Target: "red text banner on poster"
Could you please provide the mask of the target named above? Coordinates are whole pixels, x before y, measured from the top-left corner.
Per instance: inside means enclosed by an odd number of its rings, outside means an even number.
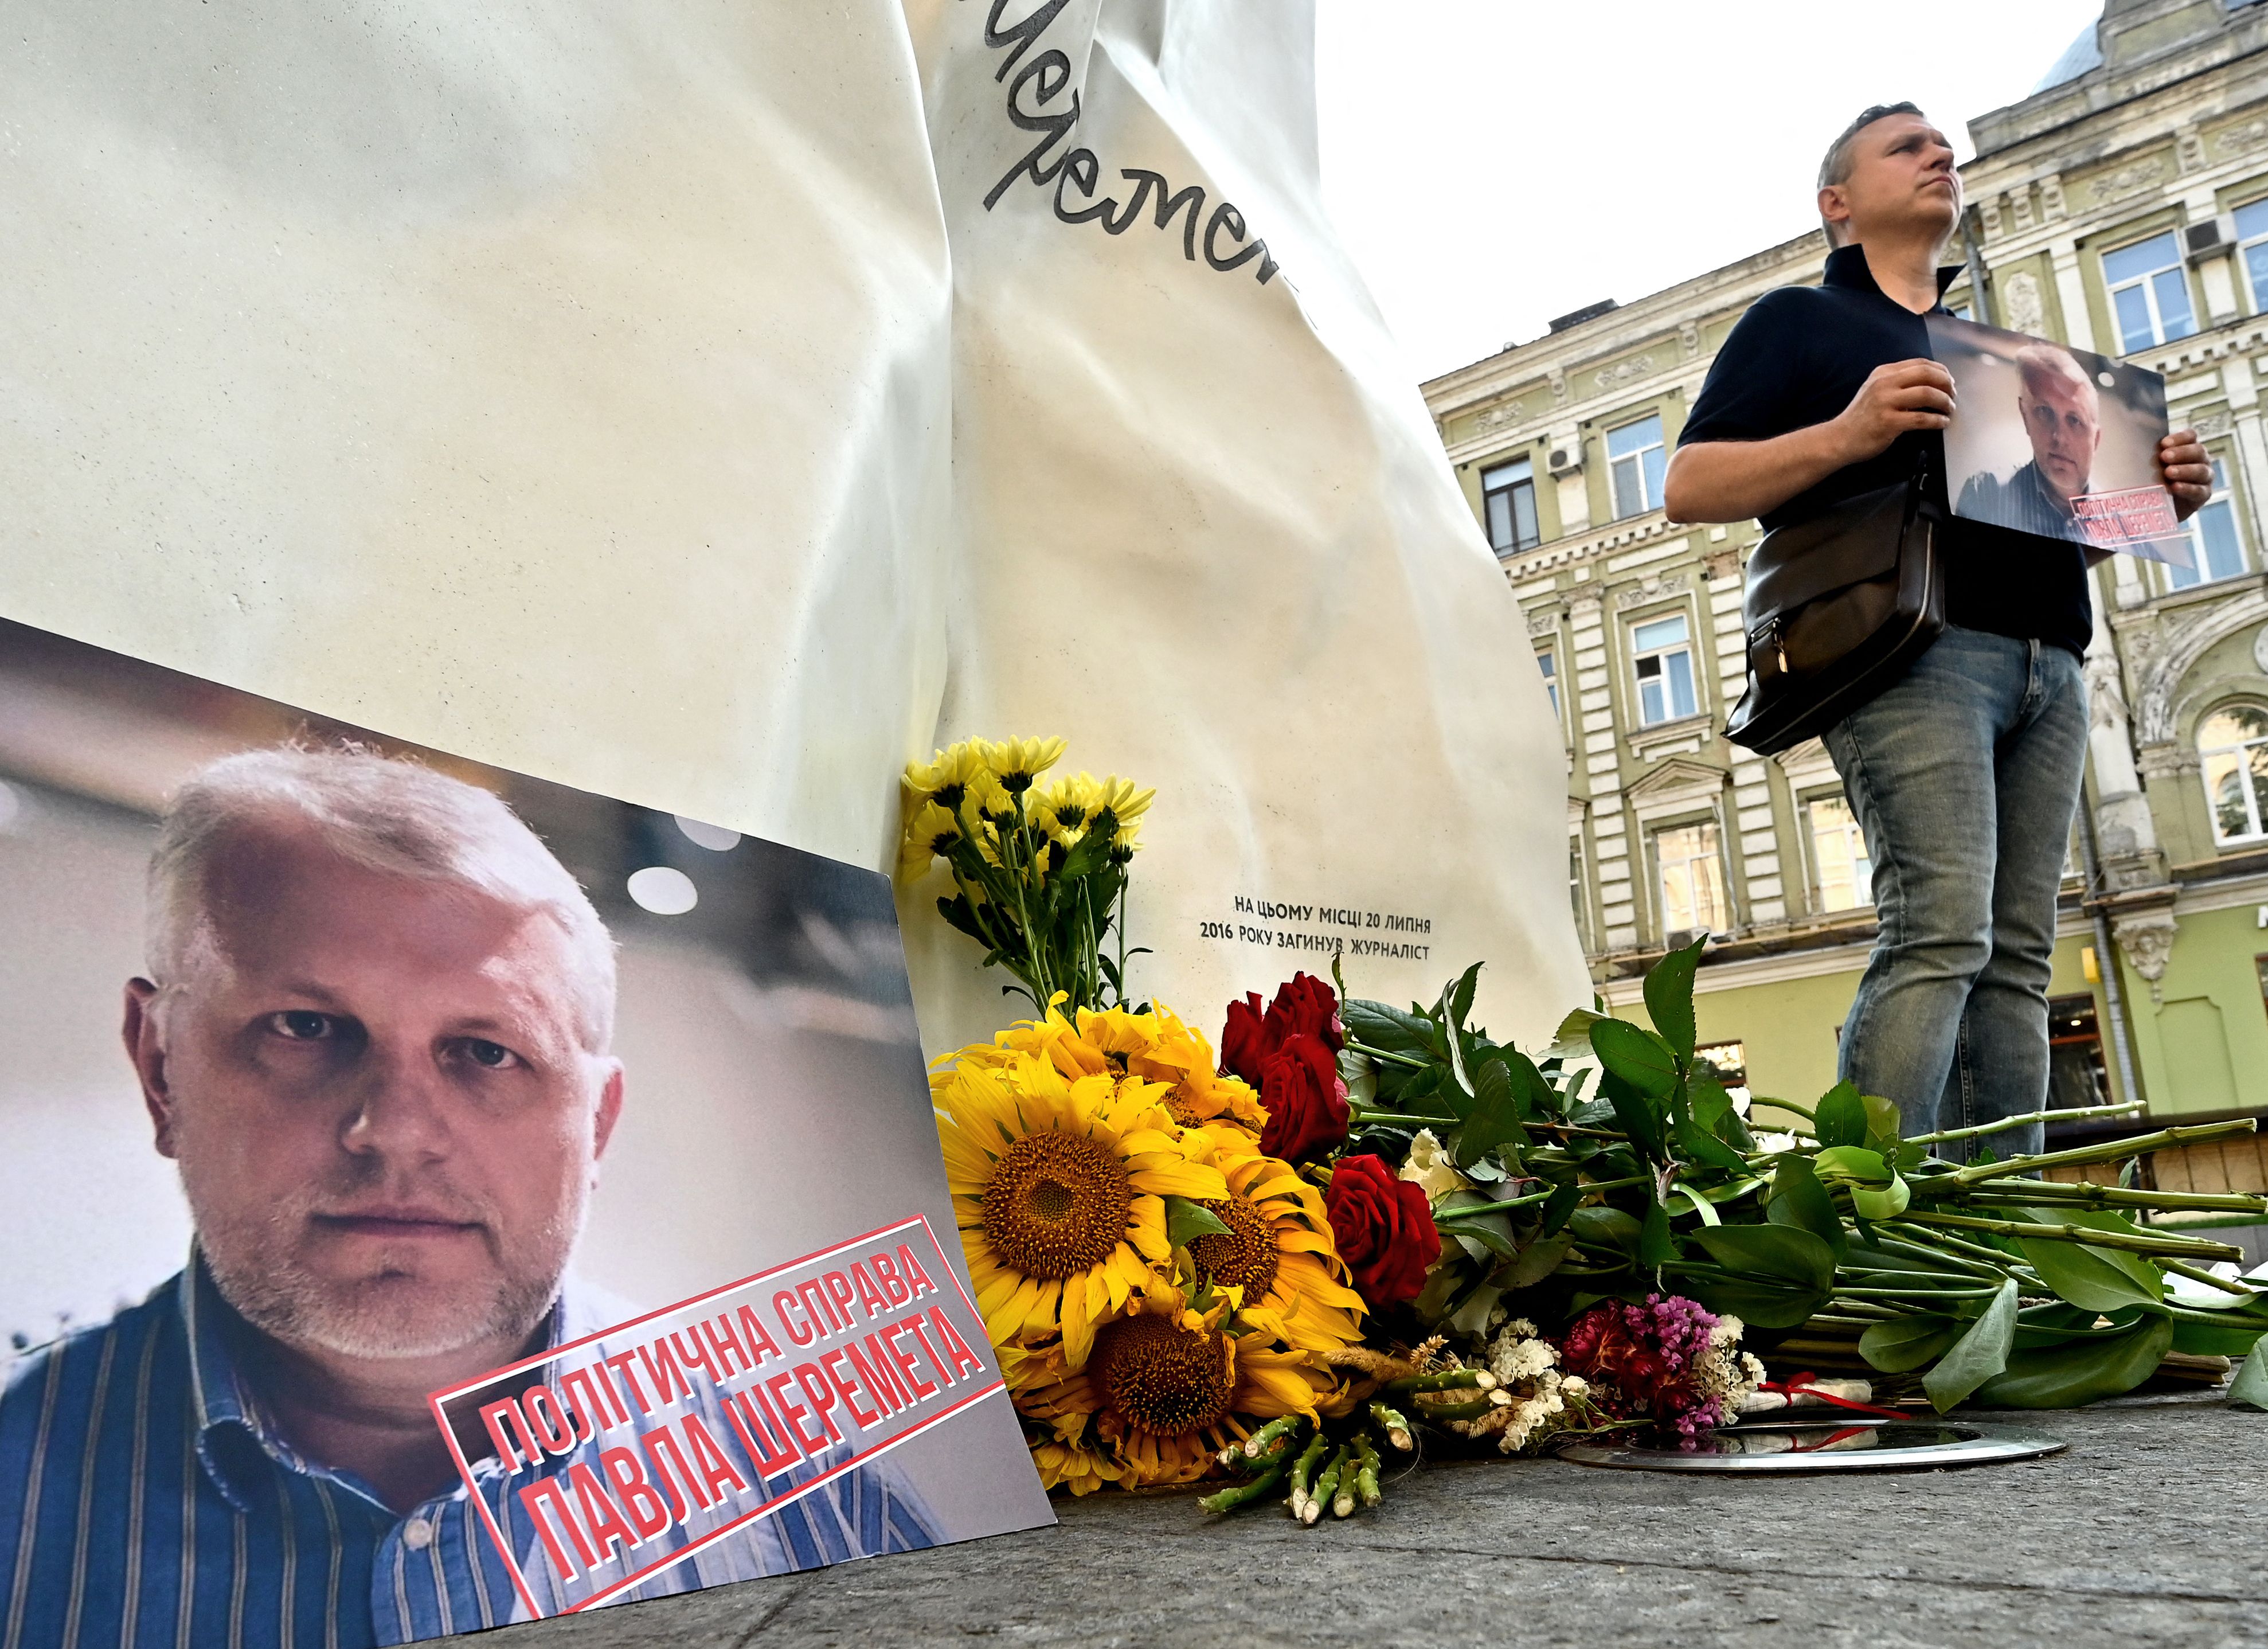
[[[631,1320],[431,1395],[431,1403],[468,1490],[531,1616],[574,1612],[609,1601],[1003,1388],[976,1308],[924,1216],[917,1216]],[[515,1506],[532,1534],[516,1547],[497,1518],[497,1505]],[[529,1566],[548,1568],[547,1586],[531,1586]]]
[[[2153,486],[2073,496],[2071,501],[2074,517],[2090,544],[2104,549],[2135,549],[2177,536],[2181,530],[2171,497],[2163,487]]]

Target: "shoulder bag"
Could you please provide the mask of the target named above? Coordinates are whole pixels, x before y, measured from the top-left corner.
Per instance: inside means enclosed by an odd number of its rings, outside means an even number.
[[[1928,490],[1926,453],[1907,482],[1854,497],[1817,517],[1769,532],[1754,551],[1747,567],[1743,609],[1748,667],[1746,692],[1727,719],[1727,738],[1759,754],[1771,755],[1815,736],[1896,681],[1945,629],[1942,514]]]

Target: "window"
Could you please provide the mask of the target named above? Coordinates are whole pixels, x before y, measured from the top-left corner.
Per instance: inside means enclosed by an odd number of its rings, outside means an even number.
[[[2234,216],[2240,260],[2245,271],[2253,310],[2257,313],[2268,306],[2268,198],[2238,208]]]
[[[1556,652],[1550,649],[1544,649],[1538,652],[1538,663],[1555,715],[1560,711],[1556,670]]]
[[[1686,616],[1682,614],[1634,626],[1631,634],[1641,724],[1649,725],[1698,713],[1694,664]]]
[[[1740,1114],[1748,1115],[1751,1098],[1745,1063],[1744,1043],[1735,1041],[1697,1046],[1695,1050],[1695,1066],[1727,1091]]]
[[[2224,462],[2213,460],[2213,496],[2191,519],[2186,529],[2196,567],[2183,568],[2169,563],[2164,565],[2169,588],[2181,589],[2236,576],[2245,571],[2245,563]]]
[[[2121,352],[2128,354],[2192,335],[2197,329],[2176,234],[2170,232],[2103,254],[2102,264],[2121,337]]]
[[[1651,416],[1609,432],[1606,437],[1616,519],[1644,513],[1660,505],[1667,459],[1660,416]]]
[[[1856,909],[1871,903],[1873,869],[1864,837],[1845,796],[1837,796],[1809,801],[1807,810],[1815,855],[1822,911],[1830,912]]]
[[[1661,902],[1661,924],[1664,938],[1682,932],[1718,931],[1728,927],[1729,909],[1719,850],[1718,826],[1712,821],[1663,828],[1655,832],[1654,842]]]
[[[2228,705],[2205,719],[2197,736],[2203,776],[2216,840],[2223,843],[2256,839],[2268,834],[2268,710],[2254,704]]]
[[[1541,541],[1531,460],[1524,459],[1484,470],[1481,477],[1486,526],[1491,547],[1498,555],[1533,548]]]
[[[2095,999],[2091,994],[2051,998],[2049,1007],[2051,1068],[2048,1108],[2056,1110],[2083,1108],[2109,1103],[2110,1097]]]

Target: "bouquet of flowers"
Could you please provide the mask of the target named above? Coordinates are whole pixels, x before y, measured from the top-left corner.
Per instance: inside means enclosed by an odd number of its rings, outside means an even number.
[[[2044,1181],[2030,1174],[2250,1129],[2250,1121],[2172,1129],[2118,1144],[1995,1161],[1977,1128],[1902,1140],[1895,1106],[1839,1086],[1811,1108],[1773,1101],[1798,1126],[1761,1137],[1696,1055],[1691,990],[1699,945],[1670,954],[1644,983],[1650,1027],[1579,1010],[1532,1056],[1470,1023],[1478,964],[1406,1012],[1307,975],[1227,1006],[1218,1047],[1163,1005],[1127,1002],[1123,906],[1135,825],[1152,795],[1114,777],[1035,787],[1061,740],[964,743],[908,770],[907,872],[945,862],[956,887],[939,910],[1023,981],[1038,1014],[939,1061],[932,1078],[948,1177],[978,1300],[1043,1481],[1077,1492],[1227,1477],[1208,1511],[1279,1499],[1306,1524],[1378,1502],[1382,1463],[1432,1433],[1442,1446],[1531,1454],[1602,1432],[1690,1447],[1742,1410],[1819,1389],[1808,1372],[1766,1387],[1762,1353],[1914,1376],[1931,1403],[2059,1407],[2132,1389],[2172,1353],[2247,1358],[2230,1400],[2268,1409],[2268,1282],[2236,1277],[2229,1247],[2134,1224],[2129,1212],[2159,1208],[2268,1211],[2268,1199]]]

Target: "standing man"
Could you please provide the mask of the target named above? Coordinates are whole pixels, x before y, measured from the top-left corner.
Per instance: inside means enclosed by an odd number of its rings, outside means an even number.
[[[1953,518],[1944,525],[1948,628],[1904,677],[1822,735],[1870,846],[1880,935],[1843,1031],[1839,1059],[1843,1078],[1896,1101],[1908,1135],[2042,1109],[2050,1065],[2046,1009],[2059,880],[2080,784],[2088,725],[2081,661],[2093,626],[2085,553],[2080,547]],[[1941,504],[1944,429],[1955,407],[1951,376],[1930,357],[1925,320],[1960,269],[1937,267],[1962,210],[1962,186],[1948,139],[1910,103],[1868,107],[1830,146],[1819,173],[1818,205],[1830,248],[1821,286],[1771,291],[1749,309],[1714,363],[1666,477],[1666,512],[1677,522],[1727,522],[1756,516],[1767,529],[1816,517],[1845,498],[1906,481],[1925,457]],[[2158,462],[2182,517],[2209,498],[2211,467],[2192,431],[2163,441]],[[2038,1148],[2037,1123],[1991,1138],[1997,1154]]]

